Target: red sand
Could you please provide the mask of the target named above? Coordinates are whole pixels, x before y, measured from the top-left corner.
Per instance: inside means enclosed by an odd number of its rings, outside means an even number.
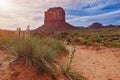
[[[74,69],[86,77],[90,80],[120,80],[120,48],[110,48],[99,46],[100,47],[94,46],[96,47],[90,46],[92,47],[81,46],[77,46],[77,49],[74,57],[74,61],[72,67],[73,65]],[[68,46],[68,49],[72,48],[70,47],[72,46]]]
[[[120,48],[109,48],[101,46],[97,47],[96,45],[95,47],[93,46],[88,47],[84,46],[77,46],[77,49],[75,53],[74,60],[72,66],[75,71],[79,72],[79,73],[87,78],[89,79],[87,80],[120,80]],[[39,77],[40,79],[38,79],[38,75],[37,77],[36,75],[32,73],[34,72],[31,73],[31,71],[27,70],[29,68],[21,67],[21,65],[18,65],[13,68],[18,70],[17,71],[19,73],[22,69],[22,72],[21,73],[17,75],[16,71],[10,69],[9,68],[9,64],[13,59],[9,57],[8,53],[7,56],[4,51],[0,51],[0,80],[12,80],[10,79],[11,77],[11,75],[18,76],[19,77],[14,78],[13,76],[14,80],[45,80],[46,79],[42,79],[45,78],[47,78],[43,76]],[[49,75],[47,74],[41,74],[44,75],[48,75],[49,77],[48,76],[47,80],[51,80]],[[65,63],[67,59],[65,57],[65,61],[64,58],[59,60],[63,60]],[[70,46],[66,47],[69,49],[72,47]],[[61,79],[59,80],[63,80],[65,79]],[[30,76],[27,75],[32,75]],[[17,68],[18,67],[20,68]],[[14,74],[15,72],[15,75]],[[26,76],[28,77],[25,77]]]
[[[32,69],[28,66],[25,65],[23,61],[22,61],[11,66],[9,65],[10,63],[11,62],[15,59],[11,57],[13,56],[11,56],[7,54],[3,51],[0,50],[0,80],[53,80],[52,76],[48,73],[43,72],[45,73],[39,73],[39,74],[36,72],[32,70],[34,69]],[[64,77],[66,76],[60,75],[59,75],[56,80],[68,80]]]

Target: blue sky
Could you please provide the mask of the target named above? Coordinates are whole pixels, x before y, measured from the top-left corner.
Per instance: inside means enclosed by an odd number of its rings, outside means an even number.
[[[84,26],[86,27],[94,22],[99,22],[104,24],[102,25],[115,24],[120,24],[120,0],[66,0],[68,1],[64,0],[29,0],[0,0],[0,8],[1,12],[0,13],[0,29],[16,29],[16,27],[21,27],[22,29],[26,29],[26,26],[29,25],[31,26],[31,29],[34,29],[42,25],[44,20],[44,11],[51,7],[55,7],[60,6],[64,8],[66,12],[66,21],[73,25],[78,26]],[[4,2],[4,6],[3,4]]]
[[[93,23],[94,22],[99,22],[104,24],[102,25],[115,24],[120,24],[120,0],[93,0],[96,2],[92,2],[87,4],[83,4],[77,3],[74,5],[75,9],[69,10],[71,9],[66,9],[67,13],[69,16],[67,16],[68,20],[67,18],[68,22],[69,22],[74,25],[79,26],[79,25],[83,26],[87,26]]]

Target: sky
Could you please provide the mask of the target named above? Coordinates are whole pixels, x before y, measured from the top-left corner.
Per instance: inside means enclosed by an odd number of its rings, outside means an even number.
[[[84,26],[86,27],[95,22],[99,22],[103,24],[104,25],[112,24],[116,24],[116,25],[120,24],[120,0],[0,0],[0,29],[6,29],[15,30],[17,27],[21,27],[23,31],[24,30],[25,30],[27,25],[30,25],[30,28],[33,29],[37,28],[42,25],[43,25],[44,17],[44,11],[51,7],[59,7],[59,6],[64,8],[66,13],[66,21],[71,24],[75,26]]]

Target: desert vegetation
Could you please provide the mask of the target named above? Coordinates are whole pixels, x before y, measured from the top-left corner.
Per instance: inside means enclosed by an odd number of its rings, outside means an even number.
[[[46,37],[51,36],[53,38],[58,39],[63,41],[67,41],[69,45],[70,44],[74,45],[72,44],[83,45],[94,45],[94,44],[106,46],[111,47],[120,47],[120,31],[119,33],[120,28],[105,28],[101,29],[86,29],[72,30],[62,31],[54,32],[54,34],[50,32],[44,32],[44,35],[43,33],[39,33],[35,32],[33,34],[35,37],[37,34],[37,37]]]
[[[58,37],[60,37],[59,39],[63,40],[67,40],[69,44],[70,43],[78,44],[89,45],[96,44],[106,46],[120,47],[120,34],[119,30],[120,30],[119,28],[115,29],[116,28],[108,28],[104,29],[105,28],[101,29],[96,29],[98,30],[90,29],[77,30],[73,31],[75,30],[71,31],[64,31],[57,33]]]
[[[75,54],[76,52],[76,46],[82,46],[80,45],[86,46],[84,45],[90,46],[94,45],[100,46],[104,46],[100,48],[99,49],[103,48],[105,46],[110,47],[120,47],[120,36],[119,29],[114,29],[110,28],[112,29],[100,29],[94,30],[90,29],[76,30],[63,31],[51,33],[44,33],[46,32],[37,33],[37,35],[30,33],[33,35],[30,35],[30,34],[26,36],[22,35],[18,36],[19,35],[11,35],[9,36],[5,35],[1,35],[0,38],[0,49],[6,51],[6,54],[8,54],[15,58],[14,59],[11,63],[10,61],[10,65],[17,65],[22,63],[28,67],[34,72],[38,75],[41,73],[48,73],[52,78],[53,79],[58,80],[61,78],[58,76],[62,75],[62,79],[63,78],[70,80],[87,80],[87,78],[83,77],[80,71],[74,70],[74,68],[73,64],[75,64],[74,61],[74,54],[77,55],[79,54]],[[65,64],[63,64],[59,63],[63,57],[66,57],[67,61],[65,61]],[[72,46],[72,48],[68,50],[68,49],[65,48],[70,46]],[[96,46],[95,46],[95,50],[98,50]],[[42,36],[38,36],[42,34]],[[115,55],[116,57],[116,52]],[[83,69],[82,67],[81,70]],[[81,50],[83,50],[82,48]],[[80,60],[82,60],[81,58]],[[81,64],[83,64],[82,62]],[[89,47],[88,48],[89,50]],[[62,56],[63,55],[65,56]],[[58,59],[59,58],[61,59]]]
[[[70,53],[66,48],[66,43],[64,42],[63,41],[48,37],[46,38],[41,38],[41,39],[37,37],[34,37],[30,35],[26,36],[0,36],[0,45],[1,49],[4,49],[9,54],[15,58],[14,61],[11,62],[10,65],[13,65],[18,63],[21,64],[21,61],[25,63],[23,64],[28,66],[36,72],[39,73],[46,72],[50,74],[52,74],[50,75],[54,77],[53,78],[57,79],[57,76],[60,75],[65,75],[63,76],[69,79],[67,80],[82,80],[85,78],[83,77],[76,72],[71,71],[72,67],[71,66],[72,61],[74,52],[76,51],[74,50],[75,51],[70,51]],[[69,52],[70,54],[71,56],[69,62],[68,60],[68,64],[64,67],[59,67],[61,68],[56,67],[56,64],[55,66],[54,62],[57,58],[59,56],[63,54],[67,54],[67,56]]]
[[[120,36],[119,29],[114,29],[110,28],[112,29],[96,29],[98,30],[90,29],[76,30],[72,30],[56,32],[44,33],[46,32],[35,33],[33,35],[31,31],[31,35],[9,35],[11,36],[4,35],[0,35],[0,49],[6,51],[6,53],[14,57],[14,60],[9,64],[12,65],[20,64],[22,63],[30,68],[34,72],[38,75],[41,73],[48,73],[52,78],[53,79],[58,80],[61,78],[58,76],[62,75],[63,78],[70,80],[86,80],[88,79],[84,77],[78,72],[73,68],[72,64],[74,64],[74,55],[76,51],[76,46],[82,45],[93,46],[91,45],[115,47],[120,47]],[[58,62],[61,62],[62,56],[60,55],[65,55],[62,57],[68,57],[65,59],[68,59],[65,64],[62,65],[62,64]],[[72,48],[68,50],[68,49],[65,48],[68,46],[72,46]],[[38,36],[42,34],[42,36]],[[59,58],[61,59],[58,59]]]

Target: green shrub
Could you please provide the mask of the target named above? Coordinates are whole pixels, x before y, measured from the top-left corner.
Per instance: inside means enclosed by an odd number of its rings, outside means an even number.
[[[120,47],[120,42],[113,42],[109,43],[110,46],[119,47]]]
[[[98,36],[102,38],[106,36],[104,34],[100,34],[100,35]]]
[[[64,36],[64,37],[68,35],[69,35],[69,33],[64,31],[65,32],[62,32],[58,35]]]
[[[5,48],[6,46],[7,45],[11,42],[13,41],[14,37],[12,36],[13,37],[9,36],[4,36],[6,35],[2,36],[4,35],[0,35],[0,48]]]
[[[48,67],[51,68],[50,65],[50,63],[48,62],[52,61],[53,61],[53,60],[57,55],[63,51],[65,51],[65,47],[61,41],[55,39],[49,38],[44,39],[40,39],[32,37],[22,37],[15,40],[15,41],[8,45],[10,46],[7,47],[7,51],[12,54],[12,55],[16,57],[16,59],[21,59],[21,57],[24,61],[25,59],[26,64],[30,66],[35,66],[35,64],[38,69],[43,69],[43,66],[46,66],[47,67],[46,70]],[[43,65],[41,65],[42,63]]]
[[[87,39],[82,39],[81,38],[80,43],[86,45],[91,43],[91,40]]]
[[[102,41],[101,37],[97,36],[93,38],[95,39],[91,40],[94,42],[100,43]]]
[[[107,41],[102,43],[106,46],[107,46],[120,47],[120,42],[113,42]]]
[[[61,53],[62,50],[63,52],[66,51],[65,48],[65,46],[62,41],[57,40],[52,38],[48,38],[44,39],[40,39],[42,40],[40,42],[42,47],[41,47],[43,55],[44,53],[44,58],[48,61],[50,61],[51,58],[55,58],[54,57],[57,53]],[[54,56],[53,57],[53,55],[54,55]]]

